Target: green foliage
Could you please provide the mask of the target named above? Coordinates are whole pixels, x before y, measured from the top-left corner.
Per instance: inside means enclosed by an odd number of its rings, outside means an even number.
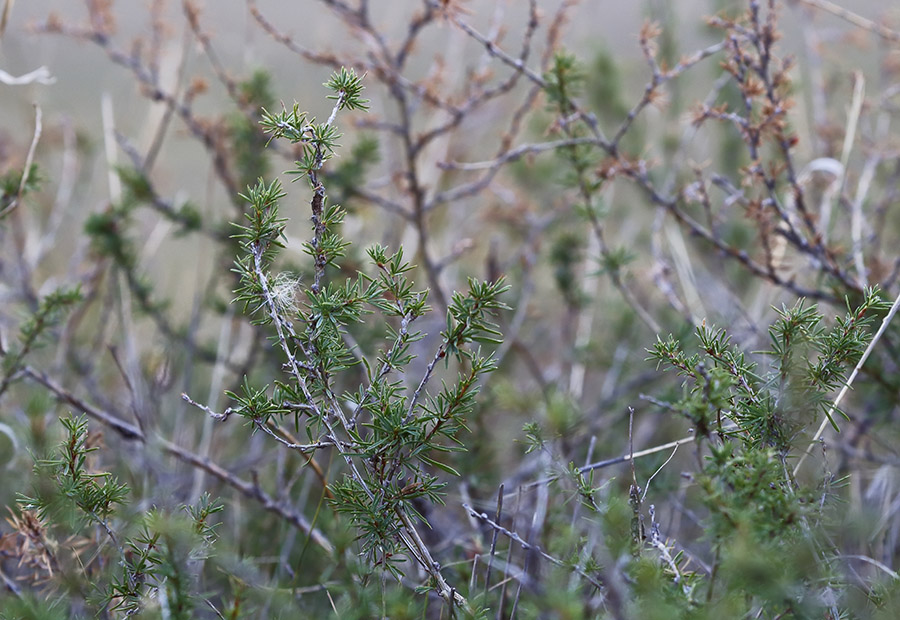
[[[38,158],[63,135],[60,175],[10,169],[0,180],[0,289],[10,313],[0,316],[0,432],[12,447],[0,466],[9,517],[0,527],[0,618],[444,618],[816,618],[897,617],[896,486],[897,330],[880,289],[896,288],[891,182],[896,150],[880,131],[895,114],[889,90],[857,73],[849,91],[845,59],[829,75],[827,45],[816,48],[810,83],[792,84],[791,59],[780,56],[776,4],[755,2],[708,20],[715,38],[683,56],[679,9],[651,1],[630,62],[618,50],[588,51],[589,63],[559,47],[570,2],[527,4],[528,19],[490,25],[451,2],[428,3],[403,23],[327,1],[355,44],[332,54],[303,46],[253,2],[248,13],[270,39],[296,54],[298,80],[312,64],[334,72],[324,84],[331,112],[316,119],[299,104],[278,103],[286,84],[277,64],[235,79],[193,3],[183,6],[188,29],[208,63],[184,62],[172,87],[165,75],[169,15],[154,1],[150,35],[120,49],[110,3],[88,3],[81,27],[50,18],[38,30],[97,45],[163,114],[147,153],[116,134],[131,163],[114,168],[123,191],[114,202],[70,208],[96,194],[85,140],[47,131]],[[437,27],[460,32],[458,58],[425,58]],[[85,232],[69,256],[55,257],[52,235],[73,223]],[[185,140],[205,154],[201,169],[176,170]],[[307,180],[292,187],[270,176],[273,156],[295,161],[286,175]],[[164,198],[159,178],[206,200]],[[57,262],[82,285],[55,289]],[[29,450],[38,455],[33,474],[12,475]],[[55,199],[35,192],[43,175],[60,184]],[[868,347],[875,318],[884,317],[877,350]],[[187,394],[210,394],[208,407]]]
[[[4,213],[18,196],[22,182],[22,170],[13,169],[0,177],[0,213]],[[25,184],[21,189],[23,196],[33,192],[40,188],[43,178],[38,164],[32,164],[29,171]]]
[[[581,237],[572,233],[562,233],[556,239],[550,251],[550,261],[554,268],[554,279],[559,290],[567,304],[576,307],[584,303],[584,294],[578,289],[579,276],[577,269],[583,254],[584,241]]]
[[[571,113],[574,98],[580,95],[586,78],[586,72],[577,57],[569,53],[558,53],[554,56],[552,68],[543,76],[546,82],[544,90],[550,104],[559,109],[561,113]]]
[[[62,574],[70,597],[84,599],[84,604],[99,616],[120,613],[127,617],[156,608],[167,617],[187,620],[196,617],[197,587],[190,567],[207,560],[217,539],[215,517],[225,507],[204,493],[194,506],[184,506],[180,514],[167,514],[159,509],[152,509],[138,519],[137,531],[130,533],[135,525],[123,511],[131,491],[127,485],[119,483],[111,473],[97,470],[95,459],[99,453],[98,438],[89,432],[86,417],[69,417],[60,420],[66,435],[50,457],[35,461],[35,493],[31,496],[21,495],[11,523],[17,527],[17,535],[22,538],[23,560],[37,573]],[[52,617],[61,606],[23,599],[14,608],[15,617]],[[94,557],[112,552],[112,561],[92,569],[91,582],[83,582],[84,559],[80,557],[87,547]],[[85,536],[92,526],[108,543]],[[55,539],[54,534],[67,537],[61,541]]]
[[[108,212],[107,216],[119,216],[123,229],[129,222],[128,215],[139,206],[147,205],[159,212],[168,220],[179,225],[178,235],[184,235],[201,229],[202,220],[200,214],[194,205],[188,202],[176,208],[162,200],[156,193],[152,184],[146,175],[138,169],[119,166],[116,171],[122,183],[124,192],[122,203],[118,209],[114,209]],[[90,235],[93,226],[89,219],[88,230]],[[96,232],[102,235],[102,230]],[[117,254],[113,253],[114,259]]]
[[[348,469],[329,486],[331,506],[358,527],[361,553],[370,560],[370,566],[401,576],[399,565],[411,555],[420,562],[427,551],[415,543],[413,519],[424,519],[414,504],[419,498],[438,503],[446,483],[433,471],[459,475],[436,455],[463,449],[457,433],[466,429],[466,418],[474,408],[479,378],[496,367],[491,357],[472,345],[499,344],[501,335],[490,316],[507,308],[500,298],[508,288],[501,280],[491,283],[470,279],[467,293],[453,293],[438,349],[415,389],[392,377],[414,361],[409,347],[424,336],[410,325],[429,311],[426,291],[417,291],[407,275],[412,268],[400,249],[393,253],[379,245],[367,250],[374,272],[338,283],[326,279],[326,267],[337,267],[349,244],[338,233],[344,210],[328,203],[317,172],[334,154],[338,133],[331,119],[319,125],[296,106],[275,116],[265,111],[260,125],[273,139],[284,138],[303,146],[295,172],[307,175],[312,189],[313,237],[303,248],[312,259],[315,276],[311,285],[303,290],[304,302],[295,306],[279,303],[269,273],[284,242],[285,219],[279,216],[278,203],[285,195],[278,182],[259,182],[244,195],[251,208],[236,235],[242,250],[234,268],[241,278],[235,300],[254,315],[255,323],[274,326],[276,344],[285,359],[286,376],[273,391],[245,387],[242,395],[228,393],[235,402],[234,413],[252,419],[258,428],[279,427],[284,416],[293,415],[295,428],[303,421],[310,446],[291,445],[302,452],[330,444],[343,457]],[[352,351],[345,338],[348,328],[379,312],[387,328],[385,346],[373,360]],[[335,110],[366,108],[361,84],[352,71],[341,70],[326,85],[334,92]],[[364,365],[365,381],[338,401],[335,390],[344,373],[360,362]],[[441,361],[446,367],[452,359],[461,367],[456,378],[431,395],[426,388]],[[452,596],[441,583],[441,574],[432,572],[432,586],[444,596]]]
[[[264,132],[270,135],[270,140],[284,138],[295,144],[301,144],[302,158],[296,162],[296,169],[293,174],[309,175],[321,168],[324,162],[332,158],[338,145],[336,141],[342,136],[332,122],[337,111],[342,110],[366,110],[369,102],[361,97],[363,87],[361,79],[352,70],[342,69],[338,72],[334,73],[325,85],[334,94],[327,96],[336,102],[332,117],[324,123],[317,123],[315,118],[308,118],[306,113],[299,110],[299,105],[295,103],[290,111],[282,105],[282,111],[275,115],[263,109],[260,124]],[[311,179],[311,187],[315,188],[315,182]]]
[[[623,96],[624,85],[619,67],[614,56],[609,50],[601,49],[596,54],[588,72],[585,90],[592,108],[598,112],[603,119],[611,122],[623,117],[629,112]]]
[[[348,204],[359,192],[362,180],[366,178],[370,170],[379,163],[380,159],[378,141],[374,136],[364,135],[351,147],[349,154],[342,157],[334,169],[325,171],[325,180],[335,201],[352,211]]]
[[[672,368],[685,379],[686,396],[679,402],[669,404],[672,410],[686,416],[705,438],[715,432],[722,436],[738,438],[746,445],[756,447],[773,447],[786,456],[800,427],[811,424],[817,414],[826,415],[835,429],[839,430],[831,416],[829,394],[842,384],[844,374],[860,357],[871,336],[865,328],[871,321],[873,313],[887,308],[877,288],[866,289],[862,304],[836,320],[832,329],[820,327],[822,317],[814,307],[806,307],[802,299],[793,307],[779,310],[779,319],[769,330],[772,347],[766,354],[775,359],[772,368],[762,376],[756,372],[757,364],[748,360],[745,354],[733,345],[724,329],[714,329],[702,324],[696,331],[699,352],[688,355],[671,335],[665,342],[659,338],[650,356],[659,364]]]
[[[60,419],[68,435],[68,439],[61,444],[56,455],[35,463],[38,477],[45,476],[55,481],[62,498],[73,503],[80,511],[79,516],[97,524],[104,525],[117,506],[123,504],[128,492],[128,486],[119,484],[111,474],[105,472],[91,473],[87,466],[88,455],[99,448],[88,446],[87,420],[83,417],[71,418]],[[53,501],[47,498],[22,496],[19,501],[22,509],[36,512],[40,519],[49,520]]]
[[[733,596],[745,596],[771,613],[811,613],[822,605],[815,597],[814,572],[823,568],[825,553],[817,548],[822,505],[816,497],[825,491],[801,487],[790,472],[801,431],[822,416],[830,416],[832,391],[842,385],[850,366],[858,361],[872,336],[866,328],[875,313],[887,308],[877,288],[866,289],[861,304],[835,320],[831,328],[822,326],[823,316],[801,300],[791,308],[783,308],[769,331],[772,349],[764,353],[773,361],[764,372],[732,343],[725,330],[700,326],[696,333],[698,353],[688,354],[675,339],[658,340],[650,356],[658,365],[675,370],[683,379],[684,397],[676,402],[660,403],[665,408],[686,417],[697,431],[697,442],[708,440],[709,457],[694,479],[708,513],[704,523],[705,532],[721,563],[721,572],[713,572],[706,588],[720,590],[721,600],[707,596],[707,604],[734,606]],[[783,553],[785,548],[795,549],[795,555]]]
[[[41,300],[33,314],[23,321],[19,328],[18,342],[7,349],[0,351],[0,370],[2,374],[0,381],[0,395],[2,395],[24,367],[27,356],[47,339],[49,333],[60,324],[66,313],[82,299],[80,291],[77,287],[73,289],[60,288],[47,295]]]
[[[259,129],[259,109],[273,107],[276,100],[272,90],[272,75],[264,69],[258,69],[247,79],[238,85],[243,110],[233,113],[229,119],[229,126],[232,150],[240,187],[245,187],[268,175],[270,167],[269,159],[265,150],[266,139]]]
[[[336,110],[367,110],[369,106],[369,100],[363,99],[361,94],[364,89],[361,78],[357,76],[354,70],[341,67],[338,71],[332,74],[324,86],[334,92],[326,97],[336,102]]]
[[[135,252],[132,244],[122,235],[127,212],[115,209],[110,209],[104,212],[91,215],[85,225],[85,232],[92,240],[94,249],[98,254],[112,258],[116,263],[130,268],[134,266],[135,260]]]
[[[738,451],[733,443],[727,441],[718,446],[711,446],[707,465],[698,479],[698,483],[703,492],[703,500],[710,509],[708,534],[721,543],[740,533],[760,542],[777,537],[789,540],[795,535],[814,499],[809,493],[800,494],[786,478],[784,462],[774,450],[756,449]]]

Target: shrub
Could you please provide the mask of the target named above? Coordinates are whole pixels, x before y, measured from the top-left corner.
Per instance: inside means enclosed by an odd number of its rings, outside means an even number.
[[[48,15],[32,30],[92,45],[139,86],[138,100],[107,107],[102,164],[111,172],[103,197],[73,162],[100,157],[100,149],[36,107],[34,136],[15,166],[0,162],[0,277],[5,303],[0,314],[0,467],[6,468],[0,490],[9,515],[0,532],[0,618],[480,617],[673,618],[896,617],[894,413],[897,397],[895,216],[897,156],[889,129],[897,89],[871,80],[875,60],[886,85],[896,78],[896,31],[819,1],[724,3],[698,34],[678,27],[675,10],[653,2],[638,39],[643,75],[617,50],[566,51],[561,44],[573,4],[511,6],[490,25],[455,2],[425,2],[383,18],[369,3],[324,2],[308,19],[332,15],[349,43],[329,51],[287,35],[289,16],[246,2],[255,28],[288,55],[304,86],[285,79],[277,61],[239,77],[204,11],[186,0],[179,18],[161,1],[151,2],[146,36],[130,44],[118,31],[112,3],[85,2],[85,22]],[[817,22],[827,12],[882,45],[852,60],[817,42],[832,33]],[[155,116],[149,140],[128,137],[142,97]],[[193,45],[202,53],[168,80],[163,60]],[[805,44],[799,68],[781,34],[797,26]],[[47,140],[45,122],[64,135],[59,162]],[[433,37],[446,35],[459,46],[443,59]],[[176,18],[186,27],[182,49],[169,33]],[[286,187],[272,171],[281,168],[295,184]],[[200,158],[211,176],[198,184]]]

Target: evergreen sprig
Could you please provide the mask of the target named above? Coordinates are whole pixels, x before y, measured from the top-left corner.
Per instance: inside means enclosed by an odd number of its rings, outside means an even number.
[[[336,102],[331,117],[319,124],[295,105],[275,115],[263,110],[261,126],[270,137],[301,144],[301,155],[292,173],[306,175],[311,189],[312,237],[303,247],[313,262],[314,278],[297,293],[298,304],[279,303],[271,273],[285,242],[285,221],[279,214],[279,202],[286,196],[278,182],[259,182],[243,196],[250,207],[235,235],[242,250],[234,266],[241,279],[235,298],[261,324],[273,325],[275,342],[285,359],[286,375],[275,382],[275,388],[252,388],[246,380],[242,394],[227,393],[236,404],[231,409],[291,448],[309,452],[331,446],[342,457],[346,470],[329,485],[331,506],[358,527],[361,552],[371,559],[371,564],[400,577],[399,562],[411,558],[425,568],[431,585],[444,598],[466,608],[469,604],[447,583],[415,528],[414,519],[425,519],[413,501],[440,502],[445,483],[437,472],[458,476],[456,470],[437,455],[463,449],[457,433],[466,430],[466,418],[475,405],[479,378],[495,368],[494,360],[474,345],[500,343],[501,334],[492,317],[508,307],[500,298],[508,288],[502,279],[492,283],[469,279],[468,291],[453,294],[441,343],[414,389],[397,376],[415,360],[409,346],[424,336],[410,325],[429,311],[426,291],[417,290],[409,275],[413,268],[405,259],[402,247],[393,253],[379,245],[366,250],[374,271],[337,281],[328,277],[331,269],[337,270],[349,244],[339,233],[345,213],[338,204],[329,204],[319,173],[324,163],[333,157],[340,135],[334,122],[338,111],[366,109],[361,81],[351,70],[340,70],[326,84]],[[385,346],[374,356],[364,355],[348,339],[350,327],[367,322],[372,315],[380,315],[385,327]],[[283,439],[280,426],[286,416],[293,416],[294,427],[304,425],[311,444],[294,444]],[[433,394],[429,387],[441,361],[447,366],[452,359],[461,367],[454,381],[448,380]],[[338,386],[347,383],[346,371],[361,362],[367,380],[338,398]]]
[[[0,350],[0,396],[4,393],[23,368],[27,356],[40,346],[49,333],[62,321],[68,311],[82,300],[80,289],[76,288],[60,288],[50,293],[40,300],[35,311],[22,322],[19,329],[18,343],[5,350]]]
[[[48,458],[37,461],[36,466],[39,475],[45,474],[55,480],[62,497],[74,503],[80,511],[81,518],[106,526],[106,521],[116,508],[124,503],[128,493],[128,486],[120,483],[109,473],[91,471],[87,463],[88,456],[99,448],[89,445],[87,418],[82,417],[65,417],[60,420],[67,434],[66,440],[61,443],[56,454]],[[23,496],[18,500],[22,509],[35,511],[45,521],[53,509],[59,507],[56,497]]]

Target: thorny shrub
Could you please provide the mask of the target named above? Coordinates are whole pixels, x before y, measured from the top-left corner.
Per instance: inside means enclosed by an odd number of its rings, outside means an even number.
[[[85,1],[83,21],[45,14],[31,30],[28,46],[55,38],[90,44],[137,84],[153,115],[149,140],[134,140],[116,121],[116,109],[140,106],[106,100],[103,153],[36,106],[34,138],[0,161],[0,292],[0,464],[8,516],[0,532],[0,618],[390,617],[829,618],[898,617],[895,416],[898,392],[895,311],[899,152],[890,129],[897,113],[899,31],[823,0],[719,2],[699,35],[679,29],[673,5],[652,2],[637,41],[646,77],[607,49],[573,53],[561,45],[574,2],[501,4],[487,20],[470,3],[428,0],[398,9],[387,24],[369,0],[317,2],[349,36],[343,46],[315,50],[287,32],[310,23],[246,0],[252,24],[309,76],[330,73],[324,93],[281,79],[275,65],[237,78],[199,5],[152,1],[147,31],[133,42],[117,32],[114,3]],[[205,203],[192,166],[174,191],[181,154],[168,130],[205,153],[212,181]],[[99,206],[89,206],[99,190],[80,169],[96,157],[111,173]],[[10,81],[52,88],[46,69]],[[289,192],[273,174],[276,159],[289,167]],[[447,59],[435,51],[438,35],[454,46]],[[186,27],[183,41],[171,36],[176,19]],[[696,52],[681,53],[686,41],[703,38]],[[61,134],[61,158],[47,151]],[[179,56],[174,78],[162,68]],[[63,234],[73,221],[85,234]]]

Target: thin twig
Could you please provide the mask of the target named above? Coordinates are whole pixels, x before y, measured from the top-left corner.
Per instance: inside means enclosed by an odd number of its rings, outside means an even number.
[[[895,42],[900,41],[900,32],[893,30],[882,24],[873,21],[827,0],[794,0],[803,4],[823,10],[844,20],[858,27],[874,33],[883,38]]]
[[[862,561],[872,565],[883,571],[893,579],[896,580],[900,580],[900,574],[881,562],[867,556],[855,554],[844,554],[837,557],[848,559],[854,559]]]
[[[188,403],[195,407],[200,409],[208,414],[213,419],[217,421],[226,421],[228,418],[234,411],[231,407],[226,408],[222,413],[217,413],[207,406],[197,402],[190,398],[186,393],[182,393],[181,398]]]
[[[680,444],[674,446],[673,451],[663,464],[648,478],[644,488],[643,493],[641,497],[641,502],[645,501],[650,484],[652,481],[672,459],[675,455]],[[632,456],[632,463],[633,461],[633,454]]]
[[[331,542],[302,515],[276,501],[255,484],[243,480],[207,458],[201,457],[162,437],[158,437],[153,440],[166,452],[193,466],[201,469],[240,492],[247,497],[259,502],[267,511],[272,512],[310,536],[315,543],[328,553],[333,553],[334,547]],[[23,370],[25,374],[44,386],[60,399],[117,432],[125,439],[135,439],[148,444],[148,439],[138,427],[123,421],[119,417],[98,408],[79,398],[42,373],[26,366]]]
[[[90,405],[67,390],[45,374],[26,365],[23,369],[23,373],[45,387],[59,399],[69,404],[110,428],[114,430],[125,439],[145,440],[145,435],[139,427],[131,424],[114,415]]]
[[[302,444],[288,441],[276,434],[268,425],[255,419],[254,425],[261,430],[289,449],[297,451],[301,453],[307,453],[314,452],[321,449],[331,447],[334,445],[331,441],[319,442],[308,444]]]
[[[595,470],[630,461],[671,449],[676,448],[681,445],[696,441],[696,437],[692,436],[688,436],[681,439],[657,446],[616,457],[592,463],[579,468],[577,471],[582,474]],[[559,479],[560,475],[558,474],[535,481],[523,486],[524,489],[528,489]]]
[[[235,489],[245,496],[258,502],[264,509],[277,515],[309,536],[320,547],[329,554],[334,553],[334,546],[321,531],[316,528],[301,514],[278,502],[265,492],[256,484],[241,479],[210,460],[199,456],[165,439],[157,438],[158,442],[164,451],[195,467],[199,468]]]
[[[471,516],[476,518],[507,537],[521,546],[524,550],[538,553],[542,557],[555,565],[575,572],[601,591],[604,587],[596,578],[590,575],[579,567],[561,561],[545,552],[540,546],[528,543],[516,533],[505,528],[490,518],[486,513],[478,512],[467,504],[463,503],[462,506]]]
[[[18,598],[22,598],[22,593],[21,589],[17,583],[13,580],[0,568],[0,579],[9,591]]]
[[[499,531],[494,528],[492,536],[485,578],[485,588],[484,592],[485,598],[490,585],[490,581],[493,565],[496,555],[496,546],[499,535]],[[495,522],[499,523],[501,518],[503,505],[504,489],[504,485],[500,484],[498,491],[497,502],[497,506],[495,514]]]

